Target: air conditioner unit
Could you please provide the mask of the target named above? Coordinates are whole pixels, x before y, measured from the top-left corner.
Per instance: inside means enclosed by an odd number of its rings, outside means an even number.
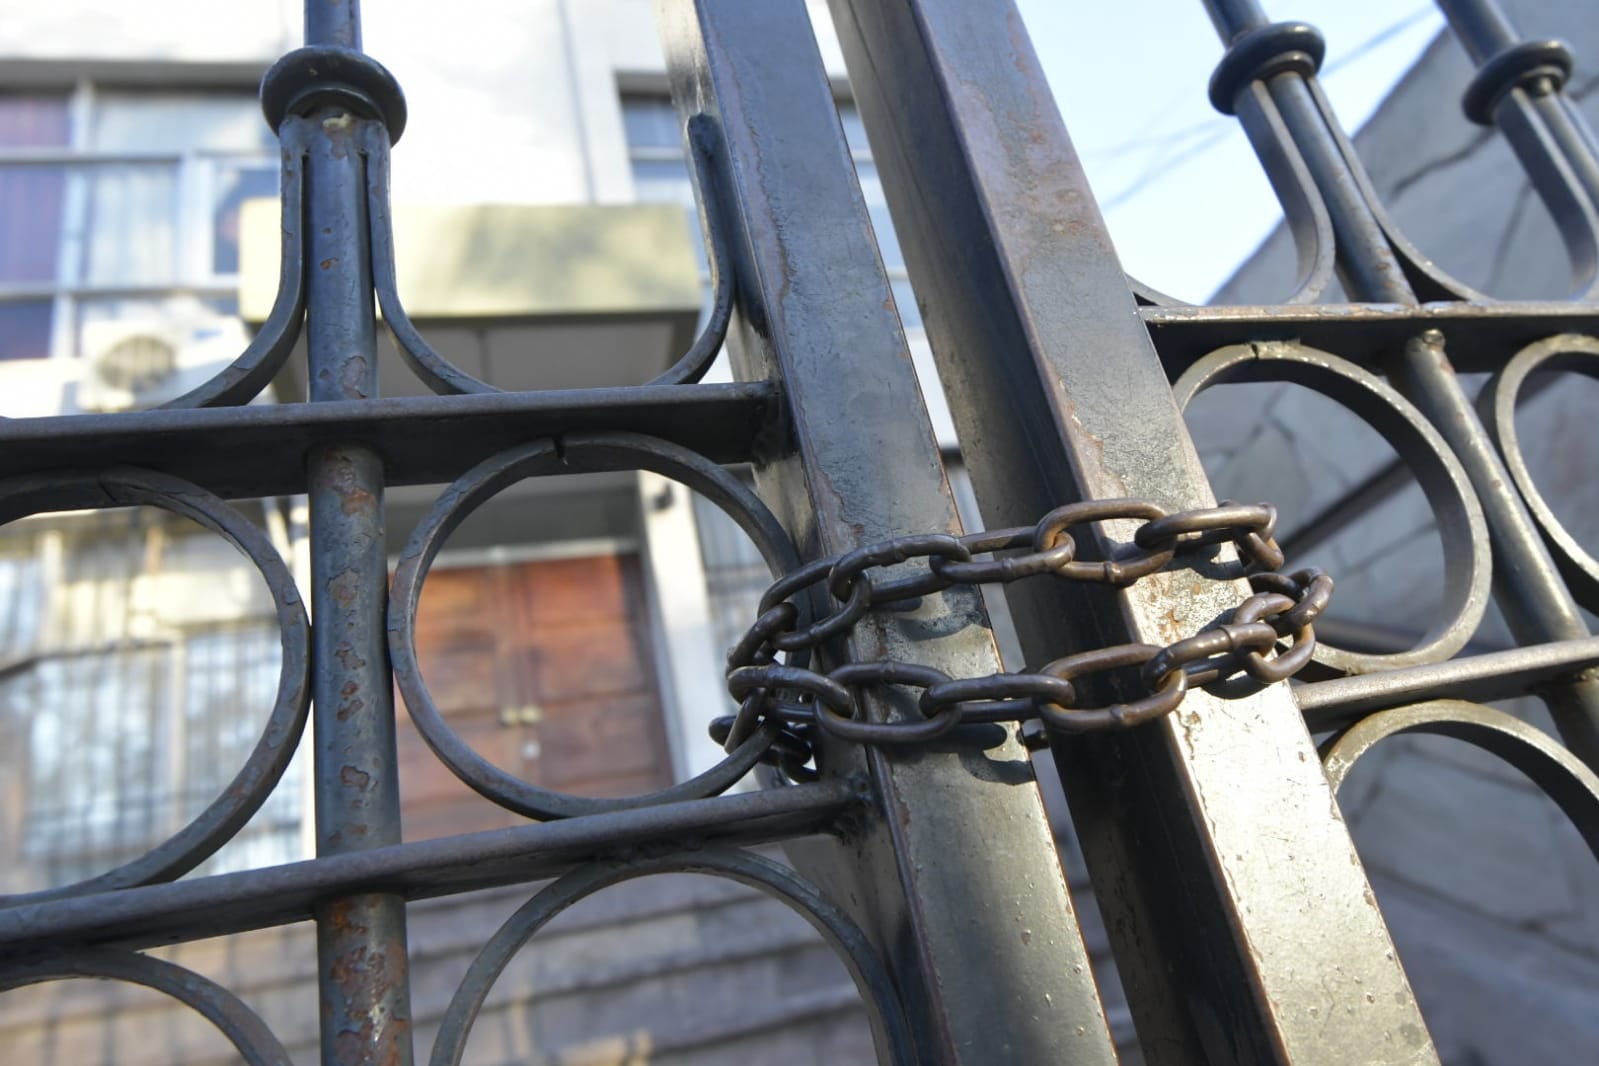
[[[76,407],[84,411],[101,413],[151,408],[176,398],[218,372],[241,353],[248,342],[242,323],[235,319],[214,318],[186,321],[121,318],[84,324],[81,335],[83,355],[78,383]]]

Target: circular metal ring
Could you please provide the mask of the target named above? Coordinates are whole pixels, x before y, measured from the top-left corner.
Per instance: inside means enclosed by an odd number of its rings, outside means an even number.
[[[429,1061],[432,1066],[460,1066],[471,1030],[493,984],[517,952],[544,926],[567,908],[593,893],[631,879],[665,873],[703,874],[729,879],[757,889],[780,900],[806,920],[838,954],[865,1002],[879,1060],[892,1066],[912,1066],[917,1060],[893,982],[864,932],[841,911],[825,899],[817,889],[791,871],[759,855],[746,852],[704,850],[582,866],[549,884],[509,917],[476,956],[446,1009]]]
[[[839,557],[828,573],[828,590],[836,601],[845,602],[853,598],[862,573],[869,568],[892,565],[913,559],[937,555],[962,561],[970,561],[971,553],[954,534],[923,534],[899,537],[888,541],[855,549]]]
[[[1222,543],[1233,543],[1244,565],[1268,571],[1280,568],[1285,559],[1274,538],[1278,510],[1269,503],[1246,505],[1227,500],[1213,507],[1177,513],[1146,523],[1135,533],[1135,543],[1147,550],[1174,549],[1179,552]]]
[[[1556,92],[1567,83],[1574,69],[1573,57],[1568,45],[1557,39],[1521,41],[1486,59],[1477,70],[1462,96],[1462,109],[1467,118],[1475,124],[1490,127],[1494,125],[1494,113],[1503,98],[1517,88],[1532,90],[1538,80],[1547,79]]]
[[[1294,72],[1306,77],[1313,76],[1321,66],[1325,53],[1325,42],[1318,30],[1306,23],[1285,22],[1258,26],[1245,32],[1233,40],[1212,74],[1209,85],[1209,99],[1215,109],[1223,114],[1233,115],[1238,92],[1250,84],[1286,72]]]
[[[773,635],[771,642],[780,651],[791,652],[807,650],[848,631],[870,610],[873,600],[873,587],[868,580],[860,580],[852,583],[849,598],[839,609],[799,629]]]
[[[0,902],[9,905],[104,891],[175,879],[197,866],[233,837],[261,806],[286,771],[304,728],[310,701],[310,623],[292,574],[264,533],[217,496],[192,483],[154,471],[116,467],[102,472],[31,475],[0,483],[0,525],[40,512],[98,507],[151,506],[185,517],[229,542],[257,568],[272,595],[280,635],[281,659],[277,692],[260,735],[242,767],[217,798],[183,828],[141,856],[104,873],[69,885],[5,897]]]
[[[1566,748],[1539,729],[1500,710],[1463,701],[1439,700],[1379,711],[1365,717],[1321,745],[1319,752],[1326,776],[1335,794],[1341,789],[1356,762],[1385,738],[1406,733],[1423,733],[1449,737],[1481,748],[1521,771],[1571,819],[1595,857],[1599,859],[1599,777]]]
[[[1036,673],[1001,673],[981,677],[951,679],[929,687],[920,700],[920,707],[929,717],[953,706],[960,714],[961,722],[968,724],[1030,720],[1039,717],[1038,704],[1043,701],[1069,708],[1076,700],[1076,690],[1070,681]]]
[[[817,699],[817,720],[823,729],[845,740],[865,744],[887,745],[931,741],[943,736],[962,723],[958,708],[948,707],[928,715],[921,721],[907,720],[879,722],[864,721],[838,714],[823,700]],[[927,690],[951,680],[949,676],[933,667],[901,662],[858,662],[845,664],[830,672],[828,680],[846,687],[867,684],[914,686]]]
[[[1047,573],[1055,573],[1075,559],[1076,541],[1068,535],[1059,537],[1059,543],[1045,551],[1031,551],[1021,555],[984,561],[974,561],[969,557],[980,554],[1031,547],[1036,533],[1035,527],[1014,527],[963,536],[958,539],[968,553],[967,560],[959,561],[936,554],[928,559],[931,571],[944,580],[968,584],[1007,583]]]
[[[1179,407],[1186,408],[1200,391],[1225,382],[1254,381],[1285,382],[1305,387],[1336,402],[1361,418],[1382,437],[1409,466],[1433,510],[1442,547],[1445,576],[1441,614],[1415,647],[1403,652],[1383,654],[1359,653],[1318,642],[1313,661],[1340,673],[1359,674],[1444,661],[1463,648],[1475,632],[1489,603],[1492,561],[1486,523],[1480,505],[1463,468],[1439,433],[1414,406],[1379,378],[1347,360],[1313,348],[1285,342],[1264,342],[1224,347],[1201,358],[1173,386]]]
[[[1273,626],[1250,619],[1248,623],[1241,620],[1208,628],[1164,647],[1144,664],[1141,675],[1146,684],[1153,686],[1173,671],[1182,671],[1187,675],[1189,684],[1195,686],[1207,685],[1236,670],[1240,655],[1274,646],[1279,638]]]
[[[1307,622],[1293,632],[1293,645],[1289,648],[1267,660],[1263,651],[1250,648],[1241,649],[1243,663],[1250,676],[1263,684],[1271,684],[1286,680],[1297,673],[1312,661],[1316,642],[1312,626]],[[1269,614],[1284,616],[1300,605],[1291,597],[1268,592],[1254,594],[1238,608],[1234,615],[1234,624],[1255,624]]]
[[[1065,732],[1081,732],[1131,727],[1169,714],[1179,706],[1188,688],[1188,676],[1182,669],[1172,669],[1161,681],[1158,689],[1150,695],[1137,700],[1101,708],[1070,708],[1039,701],[1040,716],[1048,727]],[[1042,668],[1041,673],[1068,681],[1075,681],[1084,675],[1122,668],[1144,665],[1164,650],[1149,644],[1127,644],[1080,653],[1053,661]]]
[[[1277,516],[1275,507],[1266,503],[1250,505],[1224,500],[1216,506],[1171,514],[1147,522],[1135,532],[1135,543],[1146,549],[1159,549],[1219,543],[1236,539],[1242,531],[1270,536],[1274,533]]]
[[[1483,419],[1496,442],[1517,489],[1526,502],[1561,573],[1578,602],[1590,611],[1599,612],[1599,561],[1569,533],[1539,491],[1521,450],[1515,418],[1519,398],[1529,377],[1537,370],[1575,372],[1599,381],[1599,338],[1568,334],[1548,338],[1522,348],[1490,381],[1479,398]]]
[[[1130,498],[1116,498],[1085,501],[1056,508],[1044,516],[1035,527],[1034,550],[1041,553],[1054,549],[1070,527],[1083,523],[1122,520],[1153,521],[1167,516],[1167,511],[1150,501]],[[1140,549],[1143,554],[1125,559],[1098,561],[1074,560],[1054,569],[1055,574],[1067,579],[1124,586],[1159,571],[1175,557],[1175,548],[1151,551]]]
[[[415,646],[416,615],[428,569],[451,532],[477,507],[504,488],[527,477],[632,469],[648,470],[679,481],[721,507],[748,534],[775,575],[798,569],[798,559],[780,524],[760,500],[736,477],[698,454],[669,442],[633,433],[568,435],[559,448],[550,440],[519,446],[492,456],[462,476],[441,495],[410,536],[395,570],[387,620],[389,646],[395,680],[410,714],[425,742],[461,781],[496,804],[536,820],[557,819],[709,796],[725,790],[751,770],[774,740],[780,724],[768,718],[745,742],[713,767],[690,779],[646,795],[616,798],[581,797],[538,787],[499,768],[471,748],[447,723],[434,702],[420,673]]]
[[[390,143],[397,143],[406,126],[407,108],[402,90],[393,75],[373,58],[359,51],[338,46],[319,45],[299,48],[282,56],[263,76],[260,91],[261,107],[268,123],[275,133],[288,114],[308,114],[314,107],[331,105],[352,108],[384,123]]]
[[[799,610],[794,603],[785,601],[760,614],[752,625],[726,655],[726,665],[730,669],[742,666],[758,665],[765,661],[770,661],[771,653],[765,650],[768,644],[779,634],[792,628],[799,615]]]
[[[46,958],[9,962],[0,966],[0,993],[49,981],[83,978],[110,980],[144,986],[179,1001],[207,1019],[230,1041],[248,1066],[292,1066],[292,1059],[276,1036],[247,1004],[222,986],[197,973],[161,959],[131,951],[89,947],[73,947]]]
[[[1317,568],[1305,568],[1288,575],[1273,572],[1252,575],[1249,580],[1255,592],[1276,592],[1294,601],[1294,605],[1272,621],[1281,636],[1311,625],[1323,614],[1330,603],[1335,585],[1331,577]]]
[[[734,700],[742,701],[751,695],[773,689],[786,689],[795,690],[810,696],[819,704],[827,703],[841,713],[848,712],[852,705],[852,695],[843,685],[831,680],[829,676],[808,669],[780,664],[742,667],[731,672],[726,679],[727,691]]]

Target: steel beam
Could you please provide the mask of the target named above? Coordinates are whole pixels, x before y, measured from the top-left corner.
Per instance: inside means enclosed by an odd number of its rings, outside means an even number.
[[[808,557],[834,553],[903,533],[957,531],[959,523],[806,11],[802,0],[665,0],[662,5],[674,99],[685,119],[705,112],[720,135],[714,155],[715,185],[741,230],[732,237],[740,303],[729,340],[738,377],[782,381],[793,438],[789,454],[757,472],[757,486]],[[906,752],[869,751],[864,758],[879,804],[842,847],[790,852],[797,864],[857,917],[889,963],[926,1063],[1033,1066],[1047,1062],[1112,1063],[1116,1057],[1026,753],[1013,735],[989,746],[954,743]],[[1000,663],[975,589],[928,597],[918,611],[882,616],[856,629],[850,652],[858,660],[892,658],[931,665],[962,677],[995,672]],[[914,693],[898,689],[866,702],[875,720],[917,715]],[[820,758],[826,774],[849,773],[864,761],[859,751],[823,750]]]
[[[758,457],[767,445],[762,433],[775,416],[777,389],[766,382],[561,390],[544,392],[389,398],[6,420],[0,418],[0,478],[103,467],[110,456],[118,464],[153,469],[198,483],[228,499],[299,493],[304,490],[306,455],[318,447],[340,443],[360,446],[381,455],[388,485],[447,483],[488,457],[515,446],[570,433],[627,431],[660,437],[727,464]]]
[[[832,0],[835,21],[985,520],[994,527],[1031,523],[1051,507],[1078,499],[1139,495],[1174,510],[1210,505],[1213,497],[1019,16],[1010,0]],[[1150,1063],[1433,1063],[1436,1055],[1308,735],[1285,684],[1246,699],[1220,700],[1193,691],[1176,715],[1131,735],[1057,743],[1056,754],[1144,1049]],[[1162,645],[1200,629],[1243,600],[1245,586],[1173,571],[1116,594],[1095,595],[1074,586],[1016,586],[1008,593],[1029,662],[1040,663],[1077,649],[1132,640]],[[1114,527],[1096,546],[1103,557],[1131,536]]]

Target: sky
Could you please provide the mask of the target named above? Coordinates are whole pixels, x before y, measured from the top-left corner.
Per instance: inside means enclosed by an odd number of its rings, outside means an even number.
[[[1281,219],[1281,211],[1237,121],[1212,110],[1207,97],[1208,80],[1223,48],[1199,0],[1016,0],[1076,148],[1082,160],[1128,274],[1183,300],[1203,301],[1222,284]],[[1328,42],[1321,80],[1344,127],[1354,133],[1444,25],[1432,0],[1264,0],[1263,6],[1273,20],[1303,20],[1318,27]]]

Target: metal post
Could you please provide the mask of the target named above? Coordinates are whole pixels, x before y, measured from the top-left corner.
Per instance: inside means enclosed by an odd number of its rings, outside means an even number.
[[[985,519],[993,527],[1032,522],[1051,507],[1079,499],[1138,496],[1172,509],[1210,505],[1212,494],[1017,11],[1009,0],[832,0],[847,62]],[[1276,685],[1249,698],[1222,700],[1191,691],[1177,714],[1129,734],[1057,743],[1056,753],[1147,1060],[1153,1063],[1435,1063],[1436,1054],[1288,686]],[[1007,591],[1030,663],[1129,639],[1160,645],[1197,631],[1242,600],[1242,585],[1174,571],[1115,593],[1020,583]]]
[[[1468,474],[1488,522],[1493,542],[1495,597],[1516,639],[1524,644],[1585,638],[1589,631],[1510,476],[1449,361],[1442,331],[1426,329],[1391,354],[1384,367],[1395,387],[1414,403],[1446,439]],[[1352,298],[1416,307],[1419,301],[1400,258],[1355,173],[1356,163],[1346,155],[1330,114],[1314,86],[1300,71],[1286,70],[1269,78],[1267,86],[1326,204],[1337,238],[1337,258],[1345,287]],[[1548,687],[1542,694],[1566,743],[1589,767],[1599,766],[1599,680],[1583,680]],[[1256,0],[1206,0],[1214,22],[1224,42],[1252,32],[1270,32],[1270,25]]]
[[[384,621],[388,580],[384,528],[382,462],[370,447],[334,444],[316,448],[310,456],[311,565],[314,632],[314,728],[318,855],[333,855],[400,843],[401,831],[394,712]],[[308,215],[307,339],[310,401],[368,400],[377,398],[377,356],[364,157],[358,149],[360,123],[371,122],[341,102],[312,111],[306,171]],[[327,1064],[407,1064],[412,1058],[404,901],[398,894],[366,893],[327,900],[317,907],[322,1059]],[[310,0],[305,7],[307,44],[359,48],[359,13],[357,0]]]
[[[781,380],[789,414],[783,458],[757,468],[757,485],[807,556],[832,554],[895,535],[957,531],[959,523],[804,5],[800,0],[665,0],[661,6],[675,100],[685,117],[707,113],[721,140],[714,150],[715,184],[742,230],[732,236],[740,303],[730,340],[735,371],[740,378]],[[791,849],[795,864],[851,912],[876,942],[900,990],[923,1063],[1034,1066],[1047,1062],[1114,1063],[1116,1057],[1026,753],[1011,731],[979,728],[975,734],[911,751],[826,749],[818,756],[826,774],[869,773],[879,803],[840,843]],[[856,661],[894,658],[936,667],[957,676],[980,676],[1000,667],[976,590],[956,588],[857,628],[850,652]],[[885,686],[864,708],[875,721],[919,716],[913,691]]]

